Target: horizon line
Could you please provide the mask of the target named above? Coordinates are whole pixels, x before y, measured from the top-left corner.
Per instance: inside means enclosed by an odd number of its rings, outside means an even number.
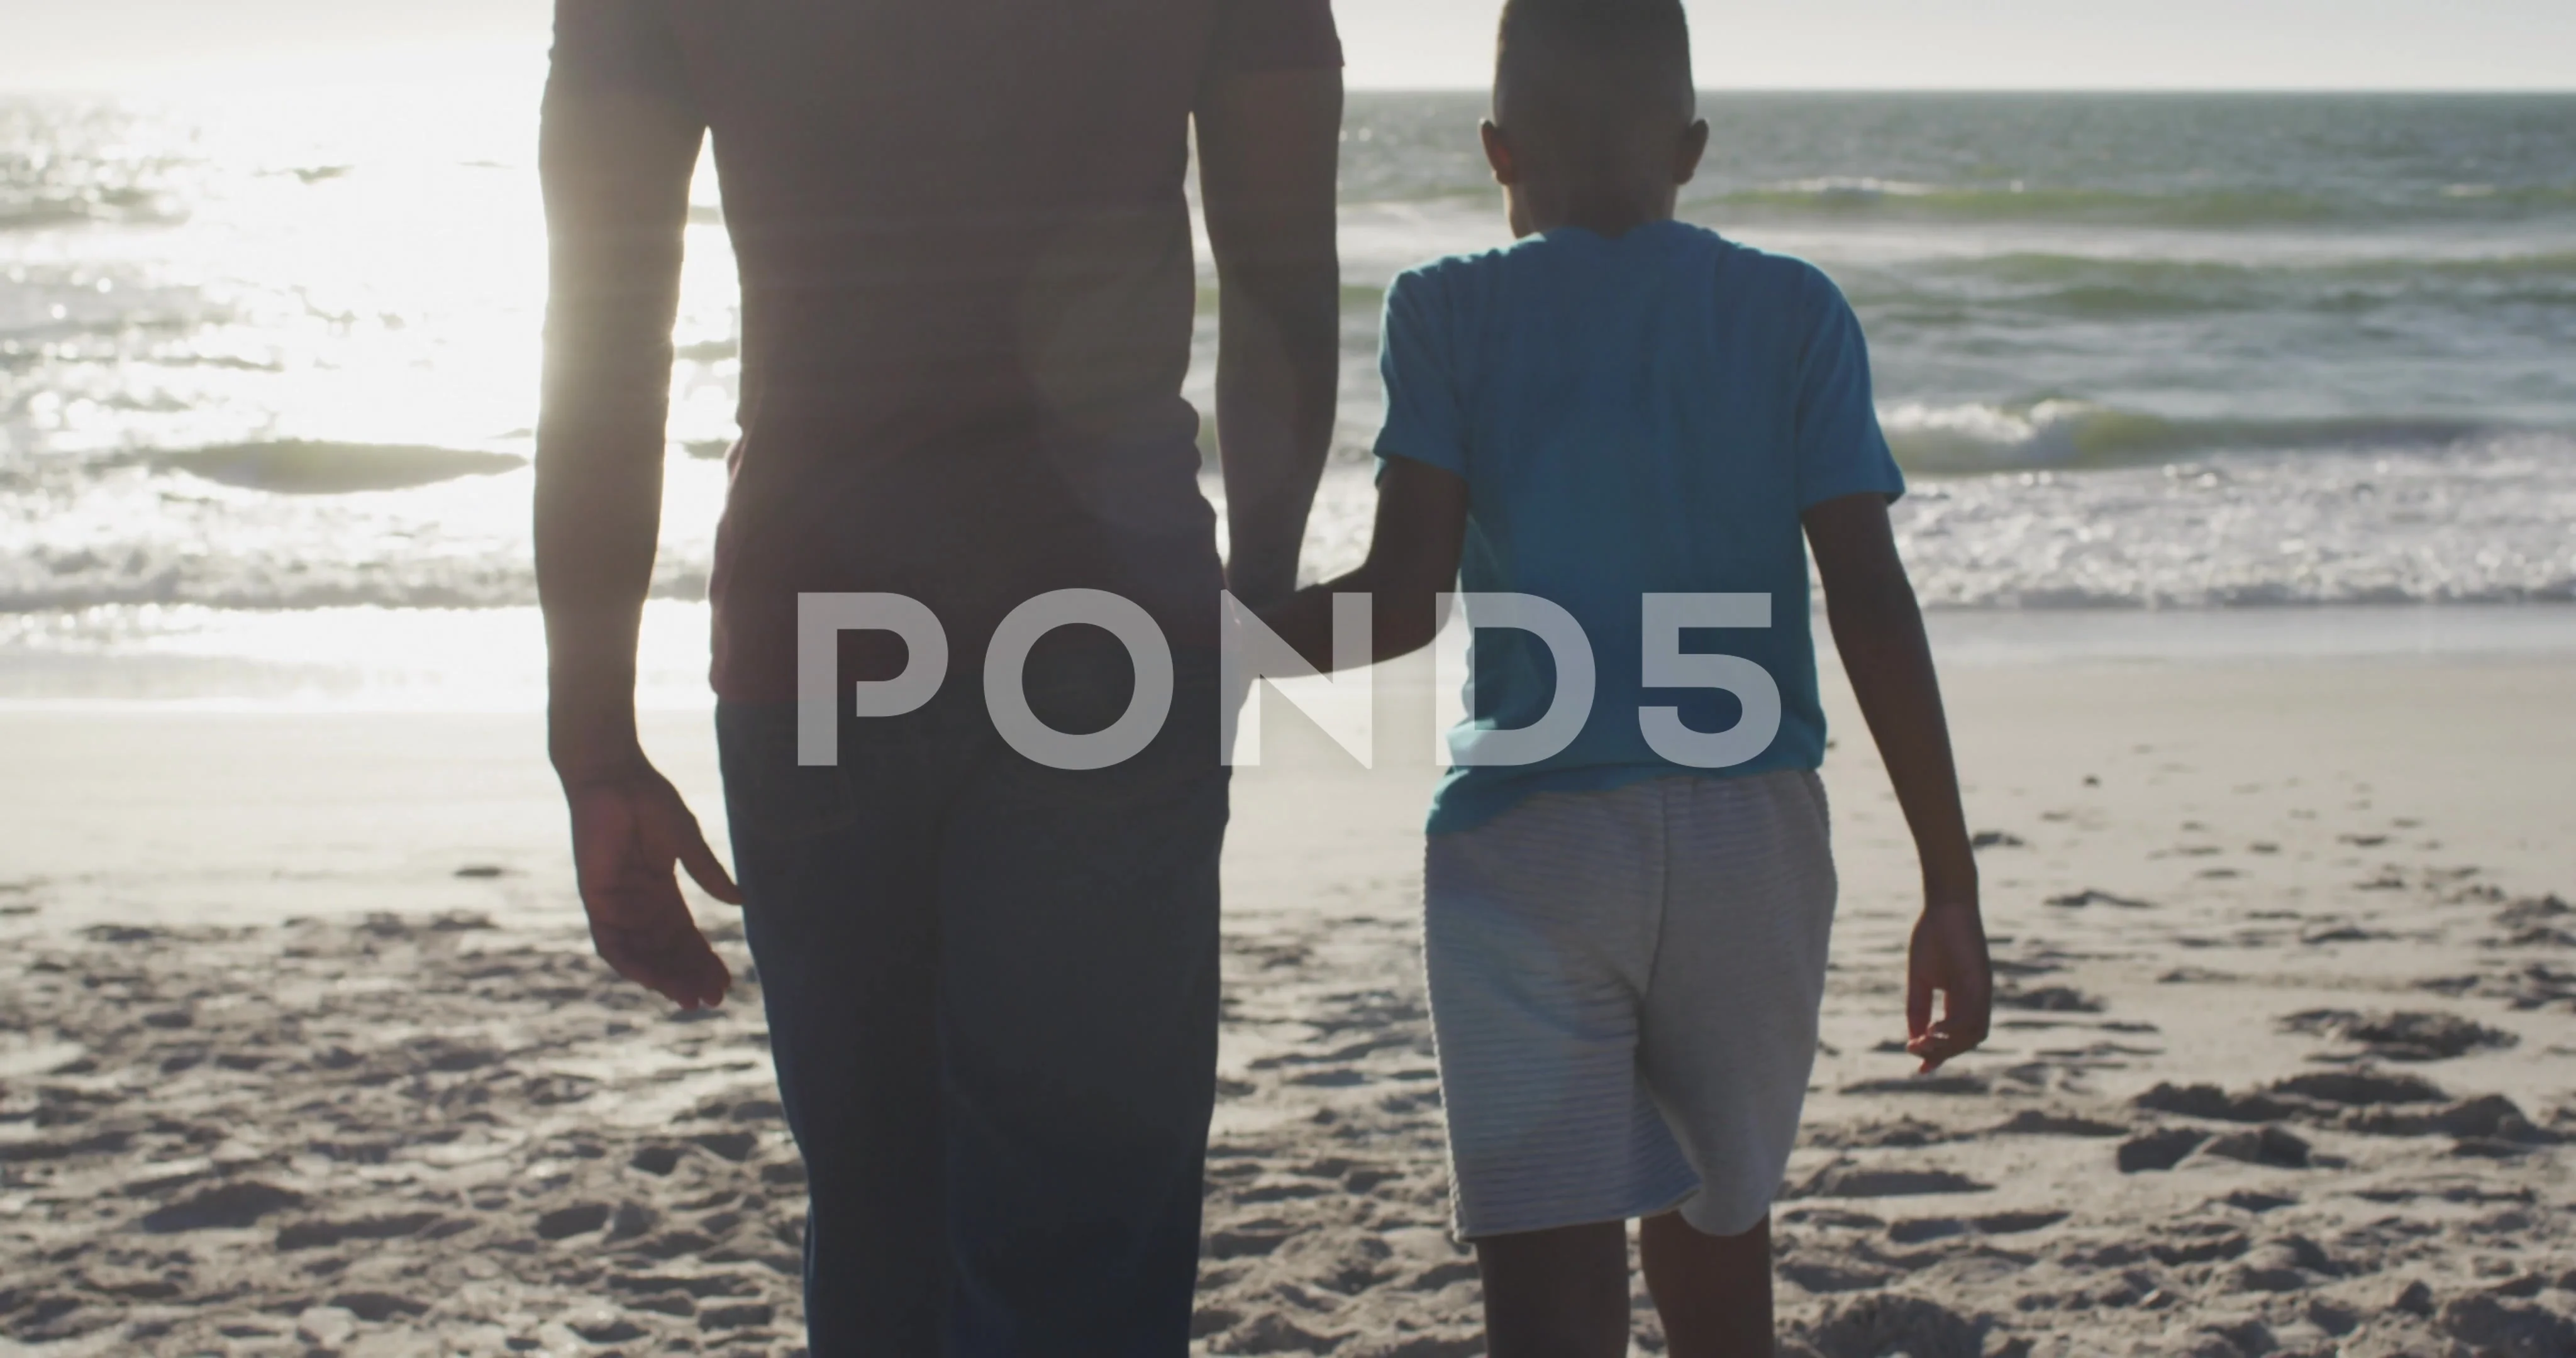
[[[2392,95],[2547,97],[2576,96],[2576,84],[2560,87],[2532,86],[2446,86],[2148,85],[2126,86],[1964,85],[1731,85],[1699,86],[1698,95],[1755,94],[1916,95],[1945,94],[1978,95],[2196,95],[2217,94],[2271,96],[2335,95]],[[1349,93],[1410,94],[1490,93],[1488,85],[1404,85],[1353,84],[1346,87]]]
[[[2565,86],[2259,85],[2204,85],[2170,84],[2117,86],[1987,85],[1704,85],[1696,91],[1700,96],[1763,95],[1914,96],[2040,96],[2467,97],[2512,97],[2535,98],[2576,96],[2576,82]],[[0,81],[0,98],[39,96],[130,96],[161,91],[195,93],[209,88],[203,79],[150,79],[131,82],[21,83]],[[1491,93],[1487,84],[1351,83],[1347,93],[1381,95],[1459,95]],[[339,83],[323,77],[308,84],[270,85],[275,92],[332,88]],[[402,86],[437,82],[415,78],[368,82]]]

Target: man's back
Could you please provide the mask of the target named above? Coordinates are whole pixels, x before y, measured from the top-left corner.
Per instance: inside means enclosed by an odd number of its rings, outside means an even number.
[[[675,882],[675,864],[745,913],[786,1114],[808,1164],[807,1325],[814,1354],[1163,1355],[1188,1351],[1217,1036],[1219,858],[1229,799],[1216,749],[1218,562],[1190,409],[1180,398],[1197,296],[1184,181],[1193,130],[1220,295],[1218,392],[1231,544],[1223,578],[1251,601],[1288,594],[1334,414],[1338,297],[1334,197],[1341,77],[1327,0],[561,0],[542,154],[553,255],[534,533],[549,642],[549,746],[567,795],[581,895],[603,957],[681,1006],[717,1003],[732,984]],[[1159,615],[1174,654],[1161,733],[1116,766],[1068,768],[1023,751],[960,674],[907,713],[841,723],[834,767],[810,766],[796,645],[801,594],[904,593],[933,609],[957,670],[980,669],[994,621],[1038,594],[1083,587],[1121,592]],[[634,651],[658,533],[675,312],[692,173],[711,131],[744,282],[743,424],[715,580],[719,740],[739,889],[640,746],[633,720]],[[1029,717],[1058,731],[1099,731],[1153,687],[1115,642],[1075,629],[1020,664]]]
[[[1207,506],[1196,490],[1197,415],[1181,397],[1198,297],[1184,182],[1190,117],[1214,76],[1329,65],[1339,56],[1328,8],[1312,0],[1077,0],[1044,6],[992,1],[566,0],[558,19],[557,92],[612,88],[710,128],[744,292],[741,442],[717,566],[718,690],[728,698],[781,699],[793,694],[793,599],[802,591],[890,590],[920,597],[970,639],[1003,611],[1046,589],[1088,585],[1130,595],[1175,623],[1206,612],[1217,583]]]

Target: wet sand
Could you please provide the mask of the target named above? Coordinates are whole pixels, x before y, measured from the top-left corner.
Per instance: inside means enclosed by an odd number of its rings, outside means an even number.
[[[2383,661],[1969,666],[1949,675],[2007,998],[1992,1047],[1929,1081],[1892,1048],[1911,862],[1880,772],[1848,719],[1829,766],[1845,881],[1824,1047],[1777,1219],[1786,1351],[1847,1358],[2110,1354],[2554,1354],[2575,1352],[2576,922],[2576,663]],[[768,1082],[755,983],[716,1016],[677,1018],[591,961],[573,918],[555,811],[526,717],[147,714],[0,712],[0,745],[15,752],[0,822],[0,1354],[793,1353],[801,1182]],[[1292,718],[1273,718],[1270,766],[1243,773],[1229,862],[1229,1000],[1199,1328],[1206,1353],[1478,1354],[1474,1269],[1447,1235],[1439,1105],[1415,947],[1422,765],[1399,757],[1364,775]],[[649,736],[714,823],[703,719],[673,715]],[[1387,717],[1381,750],[1419,749],[1429,721]],[[740,970],[739,925],[708,914]],[[1639,1351],[1662,1347],[1641,1302]]]

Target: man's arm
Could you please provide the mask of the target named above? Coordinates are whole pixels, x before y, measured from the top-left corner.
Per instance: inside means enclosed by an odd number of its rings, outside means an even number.
[[[1336,203],[1343,81],[1338,67],[1221,74],[1201,97],[1196,117],[1201,189],[1219,285],[1218,429],[1230,535],[1229,587],[1248,606],[1274,605],[1293,591],[1306,524],[1336,419],[1340,327]]]
[[[732,978],[698,930],[676,882],[675,862],[720,900],[740,899],[684,804],[640,750],[633,703],[637,635],[657,547],[671,355],[690,184],[705,129],[685,103],[630,75],[656,7],[625,0],[560,0],[556,68],[544,105],[540,156],[551,242],[551,281],[535,495],[536,568],[549,645],[549,748],[570,805],[577,878],[599,952],[622,974],[689,1008],[720,1002]]]
[[[1991,966],[1981,921],[1978,874],[1965,824],[1942,700],[1916,598],[1897,554],[1884,497],[1871,492],[1828,500],[1803,516],[1826,596],[1834,640],[1918,847],[1926,910],[1912,937],[1907,992],[1908,1049],[1929,1070],[1982,1044],[1989,1027],[1992,996]],[[1934,1021],[1934,992],[1944,998],[1941,1017]]]
[[[1467,482],[1457,475],[1408,458],[1394,457],[1385,461],[1370,552],[1360,568],[1331,581],[1300,590],[1284,602],[1259,613],[1264,622],[1322,674],[1334,671],[1332,601],[1335,594],[1358,593],[1373,596],[1371,653],[1363,663],[1376,663],[1411,653],[1432,643],[1444,621],[1439,596],[1452,590],[1457,581],[1469,507]]]

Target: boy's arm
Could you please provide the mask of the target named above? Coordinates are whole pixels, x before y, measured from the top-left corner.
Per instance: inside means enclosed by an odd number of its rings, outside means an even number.
[[[1338,67],[1234,73],[1216,79],[1202,97],[1196,115],[1202,195],[1219,288],[1218,432],[1229,528],[1228,586],[1253,607],[1278,603],[1294,589],[1306,522],[1334,429],[1339,371],[1340,281],[1337,249],[1336,186],[1343,89]]]
[[[1908,1049],[1929,1070],[1978,1046],[1988,1034],[1993,976],[1980,914],[1978,874],[1964,818],[1941,696],[1917,602],[1896,549],[1883,496],[1870,492],[1828,500],[1805,512],[1804,522],[1827,599],[1832,634],[1919,850],[1926,909],[1911,938],[1907,992]],[[1941,1017],[1934,1019],[1934,992],[1944,996]]]
[[[1323,584],[1302,589],[1279,606],[1261,611],[1260,618],[1321,673],[1334,670],[1332,595],[1359,592],[1373,596],[1370,664],[1394,658],[1429,646],[1445,619],[1440,613],[1440,596],[1453,590],[1458,574],[1468,514],[1468,488],[1463,477],[1405,457],[1390,457],[1384,465],[1372,543],[1367,560],[1357,570]]]

